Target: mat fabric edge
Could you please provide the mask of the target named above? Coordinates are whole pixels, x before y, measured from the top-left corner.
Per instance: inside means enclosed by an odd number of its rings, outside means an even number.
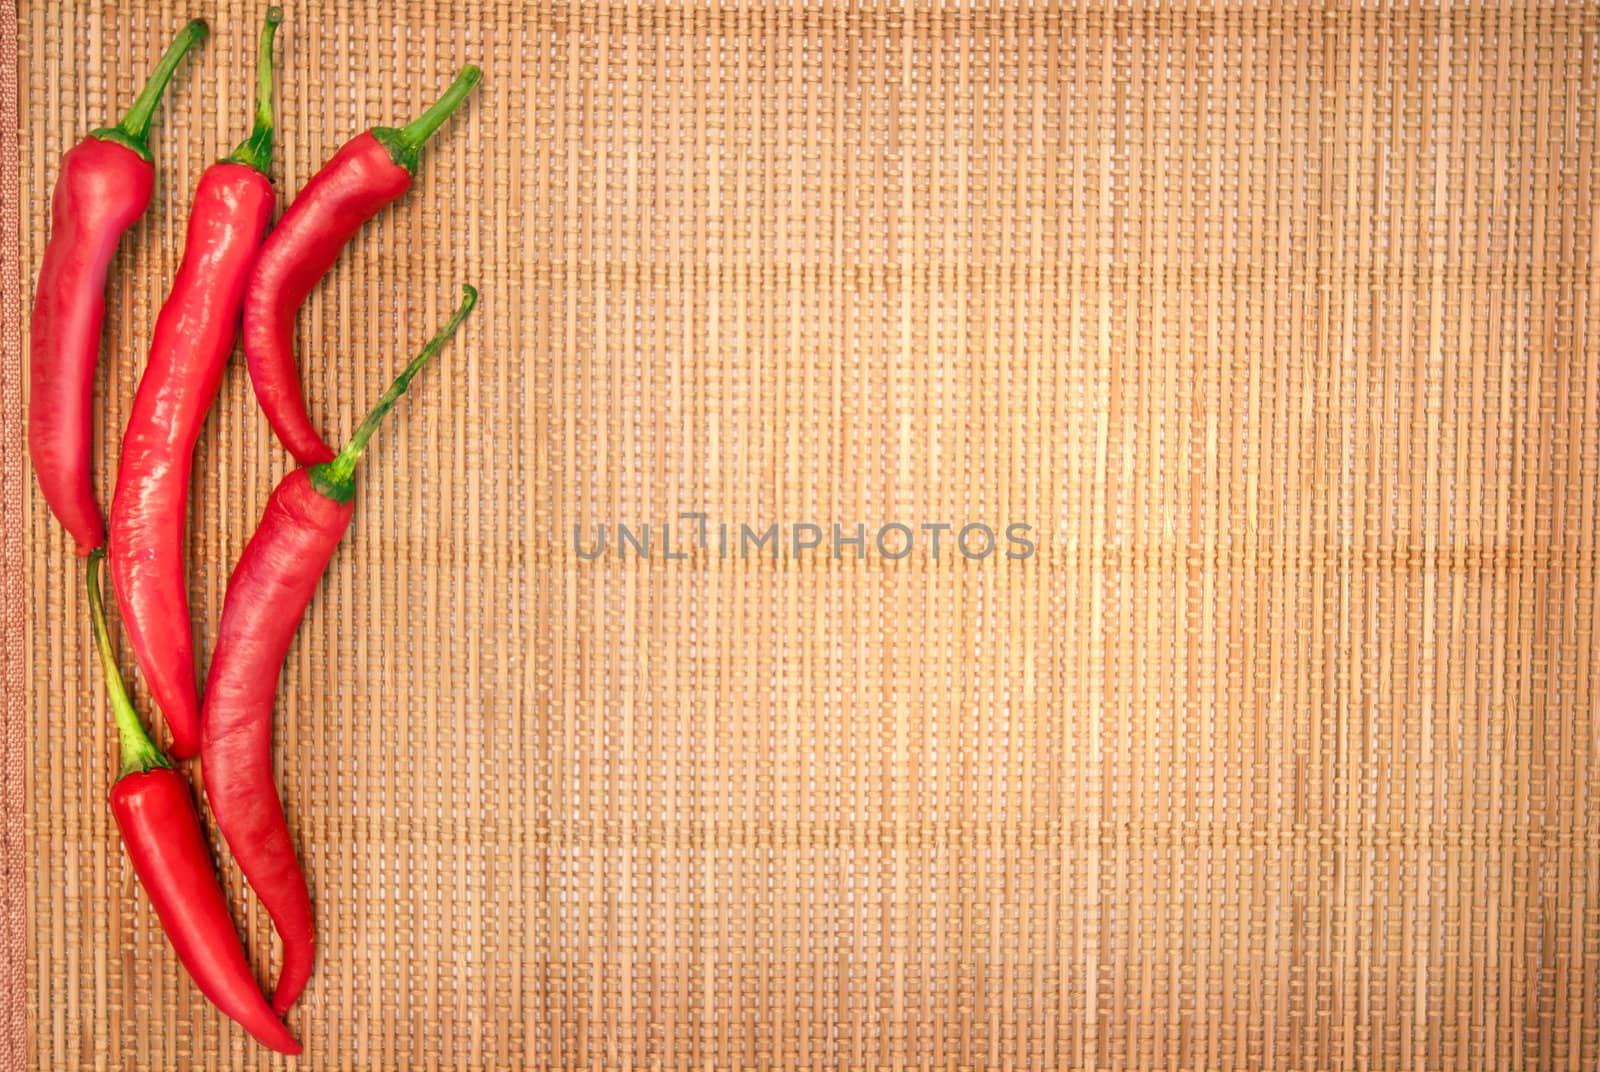
[[[0,655],[0,713],[4,744],[0,759],[0,794],[5,815],[0,827],[0,1004],[0,1072],[24,1069],[27,1060],[25,886],[23,873],[24,779],[24,732],[27,689],[25,677],[25,616],[23,600],[24,453],[22,427],[22,319],[18,79],[18,16],[15,4],[0,4],[0,631],[4,632]]]

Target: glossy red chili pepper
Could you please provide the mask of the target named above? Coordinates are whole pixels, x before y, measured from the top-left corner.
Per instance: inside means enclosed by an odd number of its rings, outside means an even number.
[[[464,286],[465,298],[448,322],[407,366],[356,430],[348,445],[329,462],[290,472],[272,492],[259,525],[231,574],[206,687],[202,725],[202,764],[209,803],[224,836],[253,890],[266,908],[284,946],[283,963],[272,1000],[273,1010],[284,1013],[301,994],[312,970],[315,948],[310,898],[273,780],[271,733],[276,686],[289,645],[332,554],[349,525],[353,512],[354,470],[374,430],[423,365],[439,351],[476,304],[477,291]]]
[[[409,190],[422,146],[482,78],[479,68],[468,65],[434,106],[405,128],[376,128],[348,141],[299,193],[264,245],[251,277],[245,301],[242,335],[247,364],[256,395],[276,435],[303,466],[329,461],[335,454],[314,428],[307,410],[293,345],[295,318],[312,288],[326,273],[362,225]]]
[[[105,306],[104,290],[109,265],[121,235],[146,211],[153,191],[154,169],[147,141],[150,124],[166,86],[186,52],[208,34],[206,22],[194,19],[175,37],[131,107],[115,127],[97,129],[63,156],[52,200],[51,233],[40,268],[31,320],[30,353],[29,453],[46,503],[75,541],[80,556],[105,543],[105,524],[93,492],[91,473],[91,416],[94,373],[100,348]]]
[[[245,283],[270,221],[274,197],[268,172],[272,148],[272,42],[283,13],[274,7],[267,14],[260,42],[256,120],[252,134],[225,160],[206,169],[195,192],[183,259],[155,326],[150,353],[126,428],[110,520],[110,567],[119,607],[134,653],[172,735],[171,751],[180,759],[192,758],[199,750],[199,708],[183,545],[193,450],[236,338]]]
[[[299,1054],[301,1047],[263,997],[235,930],[188,785],[147,734],[128,697],[109,641],[98,577],[103,549],[96,549],[88,560],[87,581],[93,629],[120,738],[121,768],[110,792],[110,805],[132,865],[184,967],[206,997],[268,1047],[284,1054]]]
[[[275,7],[268,12],[260,43],[256,121],[252,134],[227,159],[207,169],[199,183],[192,208],[183,260],[156,324],[151,349],[125,433],[110,526],[111,573],[130,640],[150,688],[173,733],[172,752],[182,760],[196,755],[199,747],[199,709],[183,554],[183,539],[193,447],[213,401],[236,336],[245,285],[269,223],[274,199],[269,177],[273,132],[271,66],[272,39],[282,15]]]

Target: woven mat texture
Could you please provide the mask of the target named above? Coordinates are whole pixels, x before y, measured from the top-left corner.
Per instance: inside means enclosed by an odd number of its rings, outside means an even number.
[[[337,441],[473,281],[481,309],[381,431],[362,471],[356,517],[289,655],[278,712],[280,781],[317,904],[320,965],[291,1022],[308,1047],[297,1068],[1593,1069],[1600,1060],[1600,612],[1600,283],[1595,269],[1600,13],[1592,3],[1272,6],[583,4],[340,1],[290,5],[281,40],[279,186],[286,198],[353,132],[414,116],[466,61],[488,72],[470,105],[427,148],[414,191],[371,224],[309,301],[298,334],[314,418]],[[116,752],[74,558],[26,475],[5,508],[19,518],[25,701],[7,706],[20,762],[25,958],[26,1066],[37,1068],[282,1068],[197,997],[132,880],[104,802]],[[207,15],[215,33],[170,89],[154,134],[157,198],[114,262],[100,390],[99,486],[104,494],[198,175],[244,135],[261,3],[20,3],[16,43],[20,280],[5,314],[15,340],[46,236],[48,198],[62,150],[119,111],[185,16]],[[190,540],[195,631],[206,659],[231,567],[289,459],[270,434],[236,358],[198,450]],[[878,555],[870,534],[884,523],[1032,524],[1032,558]],[[720,524],[868,524],[869,554],[718,555]],[[686,559],[578,556],[602,525],[653,523],[705,512],[712,542]],[[225,855],[222,868],[262,975],[275,956],[268,923]]]

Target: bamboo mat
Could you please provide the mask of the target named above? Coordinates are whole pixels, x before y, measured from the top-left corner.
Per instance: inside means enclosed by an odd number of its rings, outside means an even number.
[[[469,60],[487,71],[471,105],[426,150],[415,190],[349,249],[299,321],[312,414],[337,440],[473,281],[481,309],[381,432],[361,475],[356,518],[289,656],[279,703],[280,780],[317,902],[320,964],[292,1025],[307,1045],[297,1068],[1593,1069],[1600,1060],[1600,708],[1595,588],[1600,515],[1600,280],[1595,273],[1600,13],[1593,4],[1161,6],[392,3],[291,4],[281,36],[279,188],[291,193],[353,132],[413,116]],[[100,488],[109,488],[123,426],[199,173],[243,136],[260,3],[18,3],[15,54],[20,261],[5,270],[5,605],[23,660],[6,680],[8,938],[27,973],[6,975],[14,1067],[221,1069],[276,1065],[196,996],[135,889],[104,803],[116,752],[72,555],[20,463],[20,344],[59,153],[119,110],[185,16],[206,14],[215,34],[171,88],[153,139],[161,175],[153,208],[119,253],[108,305]],[[196,634],[209,650],[230,568],[287,461],[234,363],[199,448],[190,541]],[[708,547],[587,558],[600,527],[673,521],[684,511],[708,516]],[[1036,554],[968,559],[949,543],[966,524],[1031,524]],[[867,525],[867,555],[792,550],[794,526]],[[872,532],[951,523],[942,554],[881,555]],[[263,976],[273,962],[268,924],[229,861],[223,869]],[[719,553],[721,524],[782,527],[779,555]]]

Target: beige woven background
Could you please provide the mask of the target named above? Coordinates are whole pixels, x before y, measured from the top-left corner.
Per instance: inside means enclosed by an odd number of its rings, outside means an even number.
[[[321,963],[293,1020],[312,1068],[1593,1068],[1600,1057],[1600,710],[1595,589],[1600,511],[1600,286],[1595,269],[1600,15],[1593,4],[1072,7],[344,2],[291,5],[282,36],[280,188],[291,193],[354,131],[412,116],[469,60],[488,72],[470,107],[427,151],[415,191],[354,244],[300,320],[313,414],[339,438],[473,280],[482,309],[387,426],[366,464],[356,520],[290,654],[280,704],[281,781],[317,903]],[[104,804],[115,752],[75,567],[29,479],[24,514],[27,1058],[33,1068],[236,1068],[274,1063],[196,997],[132,882]],[[32,292],[58,154],[120,108],[185,15],[207,14],[215,36],[172,87],[157,129],[158,196],[113,268],[104,381],[104,490],[199,171],[243,136],[259,3],[19,4],[22,293]],[[666,520],[684,509],[733,523],[1031,522],[1041,549],[1033,559],[579,561],[571,527]],[[191,540],[196,629],[210,647],[229,570],[288,458],[271,437],[236,362],[199,450]],[[223,865],[264,974],[271,932],[230,862]]]

